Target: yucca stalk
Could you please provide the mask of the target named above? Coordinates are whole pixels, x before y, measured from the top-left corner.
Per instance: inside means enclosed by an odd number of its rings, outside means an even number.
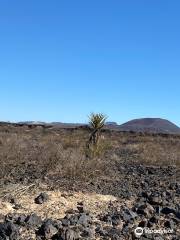
[[[90,147],[90,145],[97,145],[98,141],[99,141],[99,137],[101,129],[102,129],[105,124],[105,122],[107,118],[107,116],[101,113],[91,113],[91,115],[89,117],[89,124],[91,127],[92,128],[92,132],[89,139],[88,143],[88,147]]]

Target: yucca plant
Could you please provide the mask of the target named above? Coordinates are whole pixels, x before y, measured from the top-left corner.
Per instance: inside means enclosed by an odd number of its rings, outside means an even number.
[[[91,145],[97,145],[98,141],[99,141],[99,137],[101,129],[102,129],[105,124],[105,122],[107,118],[107,116],[101,113],[91,113],[89,117],[89,124],[92,129],[92,133],[90,135],[88,143],[88,147],[89,149]]]

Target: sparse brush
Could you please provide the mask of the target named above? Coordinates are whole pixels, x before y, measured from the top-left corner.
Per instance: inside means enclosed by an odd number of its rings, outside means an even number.
[[[50,177],[58,179],[64,178],[77,180],[82,179],[85,181],[92,177],[101,177],[105,175],[112,179],[118,171],[118,167],[123,162],[129,163],[134,162],[141,164],[151,165],[155,164],[160,166],[169,165],[173,165],[180,166],[180,137],[176,136],[165,136],[144,134],[143,136],[137,133],[124,133],[116,131],[103,131],[103,135],[100,134],[97,146],[92,144],[87,149],[86,142],[89,136],[89,129],[75,129],[71,131],[66,129],[56,130],[49,130],[45,133],[39,129],[28,129],[19,128],[9,129],[9,132],[4,131],[0,131],[0,160],[1,164],[0,173],[0,181],[8,181],[19,182],[24,181],[31,184],[37,179],[42,179]],[[86,155],[90,156],[87,159]]]
[[[94,158],[98,157],[103,158],[106,152],[109,151],[112,146],[110,142],[108,140],[104,139],[100,140],[102,141],[98,141],[98,143],[94,145],[91,145],[87,148],[85,148],[85,155],[91,157],[89,158]]]

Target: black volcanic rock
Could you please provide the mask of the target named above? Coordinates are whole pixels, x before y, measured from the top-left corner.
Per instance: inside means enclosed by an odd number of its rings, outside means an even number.
[[[19,236],[19,230],[17,226],[11,222],[7,222],[3,223],[0,223],[0,239],[4,240],[8,239],[12,240],[16,240],[20,239]]]
[[[35,203],[38,204],[42,204],[50,199],[49,198],[49,197],[47,193],[41,193],[40,195],[35,198]]]
[[[167,120],[159,118],[144,118],[140,119],[137,119],[129,121],[119,126],[119,129],[123,131],[127,131],[142,132],[150,132],[157,133],[176,134],[180,134],[180,128],[171,122]]]
[[[93,213],[84,209],[84,201],[77,202],[77,209],[73,211],[69,209],[64,218],[50,219],[42,219],[35,212],[29,215],[14,213],[4,216],[0,224],[0,239],[5,240],[35,239],[34,237],[36,234],[36,239],[43,240],[55,240],[62,239],[66,240],[75,239],[99,239],[103,240],[108,239],[138,239],[133,235],[135,227],[149,228],[150,230],[157,229],[168,229],[174,231],[171,233],[163,233],[163,238],[159,235],[153,234],[152,235],[144,233],[142,239],[167,239],[172,240],[179,239],[180,208],[178,194],[175,193],[179,187],[179,181],[174,182],[171,176],[175,174],[176,169],[171,167],[158,167],[139,165],[134,165],[120,162],[119,174],[123,175],[123,179],[115,184],[110,183],[109,188],[106,182],[97,183],[102,187],[108,188],[108,192],[103,192],[125,198],[129,198],[128,196],[124,196],[126,192],[133,194],[130,205],[126,200],[121,199],[114,201],[110,201],[106,203],[106,208],[99,214]],[[34,238],[24,238],[23,233],[31,234]],[[13,198],[12,203],[16,202]]]

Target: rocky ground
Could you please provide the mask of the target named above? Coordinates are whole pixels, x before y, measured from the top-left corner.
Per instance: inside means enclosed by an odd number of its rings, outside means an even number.
[[[100,179],[94,182],[93,180],[87,183],[79,183],[73,186],[60,180],[53,187],[49,180],[44,180],[43,185],[40,183],[26,185],[3,183],[3,190],[1,190],[0,210],[1,215],[0,230],[0,239],[4,240],[33,239],[49,239],[60,240],[91,239],[150,239],[154,240],[173,239],[180,239],[180,185],[179,170],[175,167],[171,166],[163,167],[123,164],[118,165],[118,175],[117,180],[105,178]],[[143,234],[139,236],[134,232],[137,227],[143,228]],[[62,182],[66,187],[62,188]],[[160,233],[160,230],[165,231]]]
[[[135,133],[131,132],[127,133],[107,130],[102,131],[101,140],[97,150],[92,158],[87,158],[86,143],[90,133],[90,129],[51,129],[40,126],[10,126],[6,124],[0,127],[0,240],[47,240],[106,239],[118,239],[122,240],[141,239],[161,240],[165,239],[180,239],[180,137],[175,135]]]

